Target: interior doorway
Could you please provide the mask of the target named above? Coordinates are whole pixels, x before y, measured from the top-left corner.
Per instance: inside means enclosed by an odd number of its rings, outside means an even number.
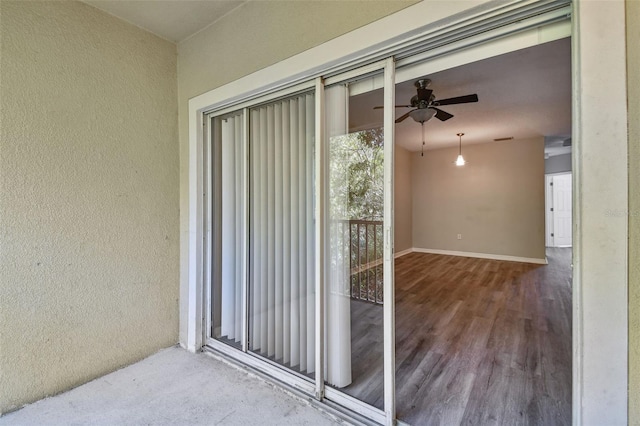
[[[546,224],[546,247],[572,247],[572,174],[569,172],[558,174],[549,174],[545,176],[545,188],[546,212],[545,216]]]

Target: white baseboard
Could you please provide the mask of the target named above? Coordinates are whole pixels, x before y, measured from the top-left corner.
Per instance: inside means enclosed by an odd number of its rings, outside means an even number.
[[[399,252],[397,252],[394,254],[394,258],[398,258],[405,255],[412,253],[415,250],[412,248],[410,248]]]
[[[530,258],[505,255],[481,253],[467,252],[433,249],[417,248],[415,247],[411,249],[414,253],[415,252],[446,255],[477,258],[499,260],[517,262],[539,264],[547,265],[548,263],[546,258]]]

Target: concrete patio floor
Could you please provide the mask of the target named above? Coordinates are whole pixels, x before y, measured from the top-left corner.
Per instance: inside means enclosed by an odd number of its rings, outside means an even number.
[[[346,424],[340,420],[262,379],[205,354],[192,354],[181,348],[173,347],[161,351],[139,362],[56,396],[41,400],[0,417],[0,425],[175,425],[179,424],[202,425],[327,425]]]

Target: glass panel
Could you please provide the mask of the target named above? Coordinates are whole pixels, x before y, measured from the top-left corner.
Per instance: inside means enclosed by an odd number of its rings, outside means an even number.
[[[314,224],[313,147],[315,128],[314,94],[306,93],[250,109],[250,205],[249,278],[249,350],[309,377],[314,377],[315,360]]]
[[[328,142],[328,209],[326,313],[326,384],[382,410],[384,403],[383,352],[383,235],[383,205],[384,201],[383,180],[383,109],[374,107],[383,105],[382,73],[352,82],[334,85],[325,89]]]
[[[243,137],[242,112],[237,112],[229,115],[213,118],[212,123],[212,209],[212,287],[211,336],[233,346],[241,348],[242,330],[242,295],[241,288],[244,271],[242,269],[242,255],[245,245],[241,234],[243,226],[241,219],[244,208],[243,191],[244,182],[243,147]]]

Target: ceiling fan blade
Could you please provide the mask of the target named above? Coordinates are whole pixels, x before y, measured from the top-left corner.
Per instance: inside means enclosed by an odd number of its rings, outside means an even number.
[[[394,121],[396,122],[394,123],[399,123],[403,121],[410,116],[410,113],[415,110],[413,110],[408,112]]]
[[[413,106],[411,105],[397,105],[394,107],[399,108],[410,108]],[[376,106],[372,109],[382,109],[385,107],[383,106]]]
[[[453,115],[447,112],[440,109],[433,107],[429,107],[437,111],[436,112],[435,117],[442,121],[445,121],[449,119],[454,117]]]
[[[477,94],[468,95],[450,98],[445,99],[436,101],[437,105],[441,106],[466,103],[478,102],[478,98]]]

